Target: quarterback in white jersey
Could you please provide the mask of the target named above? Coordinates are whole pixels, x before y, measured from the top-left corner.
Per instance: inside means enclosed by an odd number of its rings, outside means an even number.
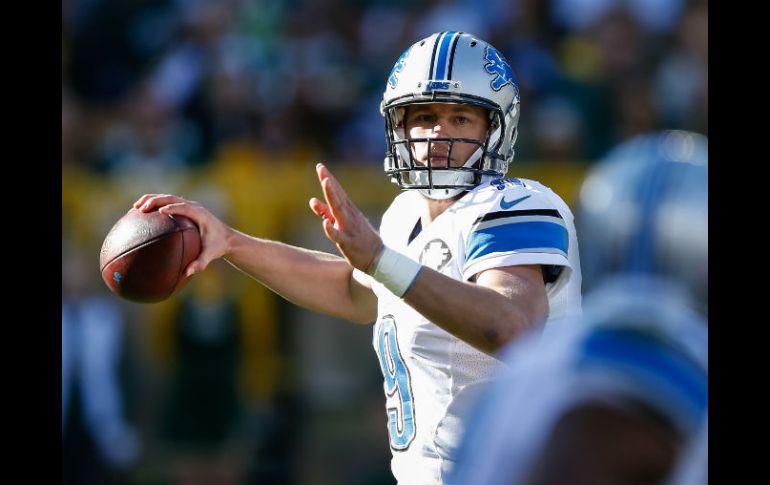
[[[477,273],[490,268],[533,264],[561,268],[558,276],[546,284],[551,318],[559,318],[579,310],[580,294],[579,279],[572,274],[578,264],[575,235],[571,213],[562,200],[549,189],[531,180],[508,178],[485,183],[468,192],[414,237],[413,229],[419,225],[420,193],[407,192],[398,196],[383,217],[380,233],[386,245],[422,264],[455,279],[472,281]],[[372,287],[378,298],[378,315],[373,341],[385,378],[390,444],[394,455],[392,469],[399,483],[442,483],[442,477],[452,468],[456,446],[464,430],[463,424],[469,406],[475,401],[477,386],[498,373],[501,364],[496,358],[473,347],[434,324],[379,283],[373,282]]]
[[[517,81],[505,58],[491,45],[467,33],[441,31],[417,42],[400,55],[389,75],[380,108],[385,120],[388,147],[384,165],[385,173],[406,192],[397,197],[384,216],[380,233],[374,229],[324,164],[315,167],[325,200],[310,199],[310,208],[321,220],[325,235],[335,243],[342,257],[249,236],[225,225],[201,205],[173,195],[147,194],[135,202],[136,209],[188,216],[201,228],[202,254],[187,268],[189,274],[204,270],[211,260],[221,257],[283,297],[306,308],[362,324],[374,323],[374,345],[382,367],[393,471],[400,485],[440,485],[454,461],[453,454],[463,429],[464,416],[482,382],[494,376],[500,365],[493,355],[502,346],[534,328],[542,328],[547,319],[580,311],[580,274],[578,250],[572,215],[564,202],[549,189],[531,180],[505,179],[518,132],[519,94]]]

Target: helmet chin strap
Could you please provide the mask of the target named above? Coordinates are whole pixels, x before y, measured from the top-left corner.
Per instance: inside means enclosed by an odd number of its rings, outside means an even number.
[[[432,200],[446,200],[459,194],[468,189],[419,189],[419,192],[424,196]]]

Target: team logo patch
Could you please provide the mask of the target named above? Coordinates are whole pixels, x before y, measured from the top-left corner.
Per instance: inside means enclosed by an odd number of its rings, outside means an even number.
[[[432,81],[428,83],[426,87],[426,91],[441,90],[449,90],[450,88],[450,82],[448,81]]]
[[[389,76],[388,82],[391,88],[395,88],[398,83],[397,74],[403,70],[405,66],[405,59],[409,52],[411,47],[403,52],[396,62]]]
[[[511,84],[516,90],[516,81],[515,76],[511,68],[503,56],[494,48],[490,46],[487,46],[485,54],[485,58],[488,62],[484,67],[487,73],[495,76],[491,83],[492,90],[499,91],[506,85]]]
[[[444,269],[451,260],[452,256],[448,246],[440,239],[434,239],[427,243],[420,255],[420,263],[439,272]]]

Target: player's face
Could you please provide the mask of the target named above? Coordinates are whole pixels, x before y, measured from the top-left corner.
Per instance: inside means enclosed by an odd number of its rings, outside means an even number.
[[[405,130],[408,138],[466,138],[484,142],[489,125],[489,116],[487,110],[477,106],[458,104],[436,103],[407,105],[404,121]],[[449,142],[416,142],[411,144],[411,149],[416,162],[427,166],[430,144],[431,163],[433,167],[446,166],[449,153]],[[480,146],[471,143],[453,142],[449,166],[461,167]]]

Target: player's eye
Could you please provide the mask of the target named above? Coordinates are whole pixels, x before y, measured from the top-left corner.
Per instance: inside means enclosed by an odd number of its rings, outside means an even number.
[[[464,116],[458,116],[456,119],[457,124],[460,125],[465,125],[469,123],[470,123],[470,119]]]

